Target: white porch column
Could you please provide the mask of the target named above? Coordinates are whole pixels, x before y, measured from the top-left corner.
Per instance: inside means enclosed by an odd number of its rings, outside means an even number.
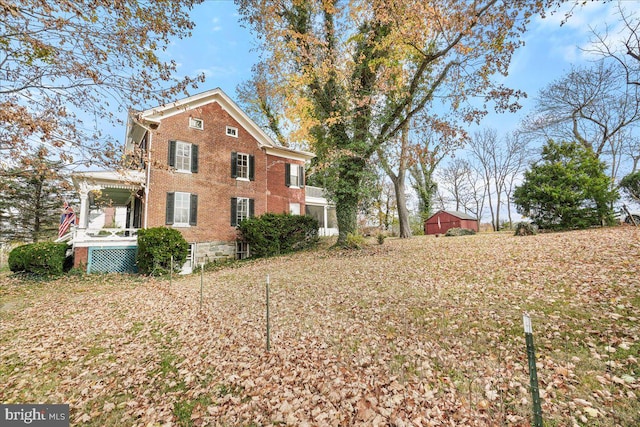
[[[78,228],[82,229],[86,229],[88,227],[89,211],[88,193],[88,189],[83,185],[80,191],[80,201],[81,199],[80,210],[79,221]]]
[[[323,233],[325,236],[328,235],[328,211],[326,203],[323,207],[323,223],[324,233]]]

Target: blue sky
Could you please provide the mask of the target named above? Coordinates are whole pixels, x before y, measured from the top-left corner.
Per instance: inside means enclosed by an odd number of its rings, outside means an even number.
[[[538,91],[570,70],[571,65],[579,65],[593,59],[581,49],[588,46],[591,28],[604,29],[605,23],[612,24],[616,22],[613,13],[617,2],[594,1],[576,9],[573,15],[564,25],[560,25],[565,15],[562,11],[544,19],[535,18],[524,38],[525,44],[514,56],[508,77],[497,76],[509,87],[526,91],[529,97],[521,101],[523,107],[518,113],[490,114],[480,125],[496,128],[501,135],[516,129],[520,120],[531,110]],[[191,75],[203,71],[208,79],[200,85],[199,92],[219,87],[235,100],[237,85],[250,78],[252,65],[257,61],[258,54],[255,43],[249,29],[240,25],[237,9],[233,1],[208,1],[195,7],[192,15],[196,25],[191,38],[175,41],[165,53],[167,59],[178,61],[180,74]],[[625,0],[624,4],[640,6],[640,0]]]

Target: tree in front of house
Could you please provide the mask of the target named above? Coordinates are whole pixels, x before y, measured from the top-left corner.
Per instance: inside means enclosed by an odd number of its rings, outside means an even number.
[[[513,197],[518,213],[530,218],[542,229],[562,230],[588,227],[614,223],[613,204],[618,197],[617,191],[611,189],[610,180],[606,173],[606,165],[598,159],[592,150],[577,142],[566,142],[558,143],[550,141],[543,147],[541,160],[533,165],[525,174],[523,183],[514,190]]]
[[[335,205],[339,231],[338,244],[344,244],[348,234],[356,231],[358,207],[368,189],[365,185],[370,174],[372,158],[390,145],[400,146],[402,130],[421,112],[428,111],[431,117],[442,107],[456,113],[452,115],[466,122],[478,121],[486,113],[487,103],[494,102],[498,111],[517,110],[520,92],[503,86],[491,77],[506,74],[513,54],[522,43],[521,36],[532,18],[552,8],[558,2],[550,0],[532,2],[485,0],[469,2],[454,0],[350,2],[310,0],[261,2],[237,0],[244,24],[249,25],[259,38],[265,76],[278,76],[273,81],[254,79],[255,92],[261,97],[276,94],[284,103],[256,101],[269,124],[285,123],[295,125],[289,134],[290,139],[308,144],[318,155],[316,166],[324,178],[323,184]],[[481,97],[485,102],[470,104],[468,99]],[[264,82],[276,87],[269,90],[259,90]],[[271,107],[276,105],[284,111],[276,115]]]
[[[0,207],[2,222],[0,229],[0,240],[7,241],[37,242],[57,237],[63,201],[69,199],[71,187],[70,183],[64,178],[62,170],[62,163],[49,160],[46,156],[46,148],[40,147],[28,156],[24,156],[17,166],[8,169],[0,173]]]

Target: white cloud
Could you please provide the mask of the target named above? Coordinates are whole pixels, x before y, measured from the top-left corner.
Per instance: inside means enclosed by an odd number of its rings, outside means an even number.
[[[213,32],[217,32],[222,30],[222,26],[220,24],[219,26],[220,20],[220,18],[216,17],[212,19],[212,22],[213,26],[211,27],[211,31]]]
[[[615,2],[592,1],[581,5],[576,5],[572,2],[563,4],[559,10],[543,19],[538,17],[532,24],[532,30],[525,39],[546,38],[551,46],[550,53],[566,62],[572,63],[595,59],[593,54],[589,52],[592,46],[593,31],[603,32],[608,28],[611,36],[618,33],[619,26],[617,12],[617,6]]]

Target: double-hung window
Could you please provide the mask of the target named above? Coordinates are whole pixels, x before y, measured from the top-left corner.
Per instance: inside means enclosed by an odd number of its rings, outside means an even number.
[[[286,163],[285,166],[285,186],[290,187],[299,188],[304,186],[304,167],[299,165]]]
[[[166,215],[166,224],[178,227],[194,226],[197,225],[197,195],[195,194],[180,192],[167,192]]]
[[[236,179],[243,180],[247,180],[254,181],[254,162],[255,164],[254,156],[249,154],[232,152],[231,155],[231,177]]]
[[[175,168],[176,171],[185,172],[197,173],[198,169],[198,147],[197,145],[181,141],[169,141],[169,145],[168,162],[169,166]]]
[[[254,199],[244,198],[231,198],[231,226],[236,226],[243,220],[254,216]]]

